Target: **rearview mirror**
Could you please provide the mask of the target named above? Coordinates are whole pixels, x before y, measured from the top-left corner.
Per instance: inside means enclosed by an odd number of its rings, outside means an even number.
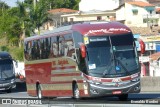
[[[140,39],[138,39],[140,46],[141,55],[142,54],[146,53],[145,52],[145,43]]]
[[[82,57],[83,58],[87,57],[86,56],[86,47],[82,42],[80,45],[80,49]]]

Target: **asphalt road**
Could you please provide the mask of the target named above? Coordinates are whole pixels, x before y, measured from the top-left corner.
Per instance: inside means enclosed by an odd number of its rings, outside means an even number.
[[[2,103],[2,100],[11,99],[12,105],[5,104],[1,104],[0,107],[38,107],[76,107],[125,107],[139,107],[143,106],[152,107],[159,107],[160,105],[160,92],[150,92],[144,93],[142,92],[138,94],[129,94],[129,97],[127,101],[118,101],[120,100],[116,97],[107,97],[89,98],[85,99],[75,100],[70,97],[65,97],[51,98],[47,98],[40,100],[36,98],[38,97],[32,97],[27,94],[25,84],[21,84],[23,83],[17,85],[17,89],[12,91],[11,93],[1,92],[0,93],[0,97],[1,101],[0,103]],[[19,102],[20,101],[22,102]]]

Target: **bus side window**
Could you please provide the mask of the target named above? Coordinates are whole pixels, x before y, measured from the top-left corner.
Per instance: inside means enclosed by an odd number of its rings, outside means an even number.
[[[24,47],[25,45],[24,50],[24,55],[26,60],[27,60],[31,59],[29,57],[29,41],[26,41]]]
[[[31,49],[31,60],[34,60],[35,58],[35,52],[36,48],[35,50],[36,45],[34,44],[36,43],[33,39]]]
[[[59,52],[58,50],[59,56],[64,56],[64,46],[65,40],[63,35],[59,36]]]
[[[75,49],[76,52],[75,53],[76,61],[78,65],[79,70],[80,70],[86,74],[87,74],[87,70],[85,58],[82,58],[82,55],[81,55],[79,43],[83,43],[83,38],[82,34],[81,34],[78,32],[73,32],[74,45],[76,50]]]
[[[72,34],[67,34],[63,37],[65,37],[64,49],[65,51],[65,56],[72,57],[70,58],[75,59],[75,51],[74,44],[72,36]]]
[[[83,43],[83,39],[82,34],[81,34],[78,32],[74,31],[72,37],[73,35],[74,47],[76,52],[75,53],[75,58],[77,62],[78,60],[78,55],[79,57],[78,53],[79,49],[79,44],[77,43]]]
[[[45,58],[48,58],[49,57],[51,44],[50,42],[51,40],[50,39],[52,38],[45,38]]]
[[[54,58],[58,56],[58,51],[57,38],[58,37],[55,36],[51,37],[51,45],[50,54],[50,58]]]
[[[44,58],[45,50],[44,52],[45,48],[44,50],[45,46],[44,47],[45,43],[45,40],[43,38],[39,41],[41,41],[40,44],[40,58],[43,59],[44,59]]]

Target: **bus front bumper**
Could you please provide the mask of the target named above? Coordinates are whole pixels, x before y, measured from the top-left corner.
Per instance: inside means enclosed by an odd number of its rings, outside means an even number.
[[[11,82],[7,83],[1,83],[0,86],[0,90],[7,90],[11,89],[16,88],[16,82],[10,83]]]
[[[118,95],[132,93],[139,93],[141,89],[140,82],[140,81],[133,83],[129,85],[124,86],[110,87],[107,86],[107,87],[99,85],[92,84],[88,85],[90,86],[90,96],[92,97],[96,96],[94,97],[99,96],[111,96],[116,95],[114,96]]]

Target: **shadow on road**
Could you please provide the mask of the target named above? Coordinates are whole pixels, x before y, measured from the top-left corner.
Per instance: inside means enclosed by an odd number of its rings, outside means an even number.
[[[16,84],[16,88],[11,91],[14,92],[26,92],[27,91],[26,87],[26,83],[24,82],[17,82]]]

